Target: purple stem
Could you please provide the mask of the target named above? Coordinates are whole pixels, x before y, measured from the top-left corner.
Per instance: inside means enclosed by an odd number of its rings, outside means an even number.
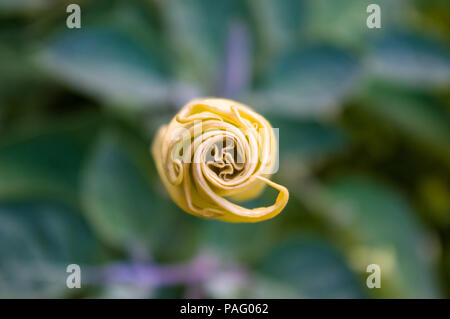
[[[135,284],[154,287],[160,286],[180,284],[186,284],[202,282],[206,280],[217,271],[219,266],[218,261],[214,256],[204,254],[199,256],[189,263],[168,265],[161,266],[146,262],[133,262],[129,263],[119,262],[108,265],[98,268],[92,268],[87,270],[87,276],[88,282],[92,284],[111,283],[124,283]]]
[[[225,60],[220,90],[220,95],[226,97],[233,98],[239,95],[243,90],[247,89],[250,81],[251,68],[250,39],[248,30],[245,24],[238,22],[234,22],[230,26],[226,48]]]

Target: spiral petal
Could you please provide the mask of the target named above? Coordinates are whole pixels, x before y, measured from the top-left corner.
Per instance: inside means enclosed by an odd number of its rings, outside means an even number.
[[[152,153],[160,176],[172,199],[185,211],[196,216],[218,219],[229,222],[257,222],[271,218],[279,214],[288,202],[289,194],[285,187],[275,183],[269,179],[276,163],[277,147],[275,136],[272,128],[268,121],[247,106],[231,100],[216,98],[195,99],[184,106],[168,125],[160,128],[152,146]],[[251,199],[259,195],[266,184],[280,192],[272,206],[249,209],[232,202]]]

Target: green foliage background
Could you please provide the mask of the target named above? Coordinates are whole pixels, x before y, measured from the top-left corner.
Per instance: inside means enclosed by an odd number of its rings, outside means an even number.
[[[298,297],[303,298],[450,297],[450,6],[447,0],[313,0],[226,0],[78,1],[82,11],[82,29],[66,29],[66,1],[0,0],[0,297],[129,297],[148,298],[171,297]],[[182,212],[169,199],[157,175],[149,149],[155,131],[192,98],[201,96],[229,97],[247,103],[266,116],[280,134],[280,170],[273,178],[290,189],[291,198],[284,212],[273,220],[255,224],[231,224],[195,218]],[[73,263],[82,265],[82,289],[66,289],[66,266]],[[382,29],[366,28],[366,6],[375,1],[382,9]],[[366,288],[366,266],[373,263],[382,266],[382,287],[374,290]],[[263,196],[247,205],[258,205],[272,201],[276,195],[268,189]]]

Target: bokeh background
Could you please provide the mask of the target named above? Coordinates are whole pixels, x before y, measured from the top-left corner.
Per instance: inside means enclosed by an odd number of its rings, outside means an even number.
[[[228,0],[76,1],[81,7],[82,29],[66,28],[66,1],[34,0],[0,0],[0,297],[113,298],[255,297],[268,298],[435,298],[450,297],[450,6],[447,0],[309,0]],[[171,202],[157,175],[148,149],[156,130],[192,98],[203,96],[227,97],[246,103],[267,117],[280,134],[280,168],[273,180],[289,187],[292,196],[285,210],[275,219],[255,224],[231,224],[196,218],[181,211]],[[382,29],[366,28],[366,7],[371,2],[381,5]],[[381,289],[366,288],[366,266],[373,263],[382,266]],[[66,288],[66,265],[80,264],[82,289]],[[260,198],[245,205],[251,207],[273,201],[277,193],[267,190]]]

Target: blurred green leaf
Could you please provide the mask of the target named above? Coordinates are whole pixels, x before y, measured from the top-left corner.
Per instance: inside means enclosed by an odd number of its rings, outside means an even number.
[[[418,187],[418,196],[421,200],[423,206],[422,211],[427,215],[427,219],[440,228],[450,228],[450,184],[446,181],[446,177],[442,176],[428,176],[420,181]]]
[[[342,231],[352,238],[352,245],[346,250],[355,265],[364,273],[369,264],[377,264],[381,267],[382,275],[381,290],[375,292],[384,297],[411,298],[427,298],[439,296],[432,270],[435,253],[431,249],[433,245],[416,218],[413,210],[407,202],[394,190],[366,178],[353,176],[344,176],[329,183],[326,188],[330,199],[324,208],[325,215]]]
[[[23,12],[27,12],[44,8],[50,5],[50,0],[0,0],[0,7],[3,11],[8,13]]]
[[[82,270],[84,265],[91,265],[99,259],[99,253],[98,246],[91,232],[78,213],[64,206],[55,203],[36,201],[24,201],[20,202],[0,202],[0,297],[20,297],[24,298],[41,297],[57,297],[70,292],[66,285],[67,274],[66,267],[70,264],[79,264]]]
[[[211,220],[207,220],[203,226],[202,233],[203,243],[206,249],[213,251],[217,254],[226,259],[243,261],[248,262],[254,262],[256,258],[263,256],[265,252],[276,240],[275,228],[276,220],[253,224],[232,224]],[[258,207],[261,202],[256,201],[252,207]]]
[[[26,44],[19,40],[21,33],[15,29],[11,28],[0,31],[0,101],[4,99],[5,101],[14,97],[19,100],[24,98],[23,93],[26,92],[31,95],[35,96],[45,83],[40,73],[30,59],[28,49]]]
[[[333,153],[344,149],[347,144],[347,138],[341,130],[331,124],[322,123],[318,121],[306,119],[290,119],[286,117],[280,117],[272,116],[268,118],[274,128],[278,128],[280,159],[284,159],[292,157],[303,162],[312,163]]]
[[[150,105],[149,103],[162,102],[167,100],[169,92],[168,67],[164,55],[156,44],[152,45],[143,44],[125,34],[113,29],[84,28],[79,30],[70,30],[58,35],[43,51],[39,57],[38,61],[47,71],[55,77],[62,80],[74,88],[104,101],[136,107],[142,107]]]
[[[204,85],[210,93],[219,80],[219,73],[222,69],[224,61],[224,54],[228,34],[231,24],[242,18],[242,6],[243,2],[234,0],[226,1],[192,0],[169,0],[161,3],[163,14],[168,32],[168,38],[178,58],[177,73],[183,80],[193,81]]]
[[[94,229],[106,242],[129,251],[136,247],[143,247],[150,252],[152,257],[169,262],[184,260],[195,254],[197,239],[198,219],[184,213],[173,204],[160,183],[151,184],[151,177],[155,174],[150,153],[147,147],[132,140],[130,136],[116,130],[110,130],[103,133],[95,145],[93,153],[87,163],[83,174],[82,193],[82,200],[87,218]]]
[[[283,50],[297,43],[301,39],[301,35],[304,31],[303,27],[305,26],[307,18],[307,13],[305,9],[305,1],[301,0],[286,0],[282,1],[260,0],[248,0],[249,4],[256,21],[257,26],[259,31],[257,35],[260,41],[259,45],[267,50],[271,53],[275,53]]]
[[[135,242],[143,243],[148,247],[156,244],[158,237],[158,230],[161,226],[161,218],[166,213],[148,179],[149,173],[142,165],[141,159],[130,145],[134,143],[115,132],[105,132],[100,138],[96,144],[92,155],[86,166],[83,179],[82,198],[85,209],[86,215],[96,231],[108,242],[116,246],[130,248]],[[149,152],[147,161],[151,161]]]
[[[318,40],[336,44],[354,47],[356,49],[360,49],[366,46],[370,37],[385,32],[390,32],[393,28],[405,24],[410,8],[407,6],[408,0],[402,0],[393,1],[387,0],[379,0],[375,2],[371,0],[360,0],[356,1],[340,0],[328,1],[330,0],[316,0],[314,1],[307,1],[306,11],[308,12],[306,29],[308,30],[306,36],[310,39]],[[379,4],[381,11],[381,29],[369,29],[366,25],[367,17],[371,14],[366,11],[369,4],[373,3]]]
[[[312,117],[335,112],[344,98],[348,95],[355,85],[358,77],[358,63],[353,57],[343,50],[329,46],[316,46],[307,48],[297,48],[282,56],[277,59],[267,77],[267,84],[256,94],[257,101],[251,105],[260,106],[264,111],[290,117],[301,117],[308,116]]]
[[[294,288],[300,298],[361,298],[365,297],[361,284],[356,276],[346,264],[342,255],[334,248],[326,242],[318,239],[303,237],[305,238],[296,238],[281,244],[272,250],[262,262],[260,268],[260,272],[269,278],[288,285],[288,287]],[[272,295],[269,293],[266,297]]]
[[[411,34],[392,32],[376,42],[368,60],[368,66],[374,74],[385,79],[404,84],[411,85],[415,87],[446,88],[450,85],[450,51],[444,45],[436,40],[422,36]]]
[[[382,121],[386,120],[403,133],[413,143],[420,141],[424,146],[438,151],[448,159],[450,158],[450,119],[449,115],[441,105],[434,98],[420,95],[408,91],[396,89],[392,87],[374,86],[367,89],[363,94],[364,102],[361,103],[361,107],[369,112],[378,116]]]
[[[84,152],[82,146],[73,138],[68,134],[59,133],[49,133],[38,136],[7,143],[0,148],[0,198],[20,197],[37,195],[68,199],[70,201],[75,201],[77,194],[79,171]]]

